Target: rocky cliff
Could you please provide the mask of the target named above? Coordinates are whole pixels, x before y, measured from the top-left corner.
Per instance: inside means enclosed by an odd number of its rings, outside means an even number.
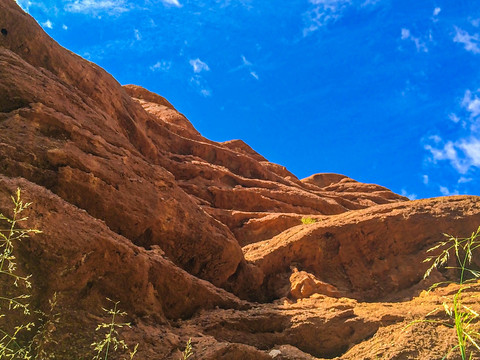
[[[87,352],[106,297],[119,301],[134,325],[123,333],[129,342],[139,342],[139,359],[178,359],[187,338],[192,337],[196,359],[310,359],[314,358],[373,359],[435,358],[449,347],[448,329],[431,327],[432,335],[421,338],[414,328],[401,332],[407,322],[432,310],[449,287],[430,295],[420,292],[430,284],[422,279],[427,265],[422,263],[427,249],[443,238],[442,233],[469,235],[480,223],[480,198],[465,196],[411,201],[380,186],[360,183],[339,174],[319,174],[300,180],[283,167],[269,162],[239,139],[218,144],[205,138],[166,99],[134,85],[121,86],[102,69],[63,48],[47,36],[33,18],[23,12],[13,0],[3,0],[0,7],[0,81],[0,213],[11,214],[11,196],[19,186],[26,201],[31,201],[28,226],[43,230],[18,246],[19,269],[33,275],[33,304],[44,311],[52,295],[57,292],[61,321],[54,330],[59,343],[52,347],[61,359],[79,359]],[[435,272],[433,278],[440,281],[451,274]]]

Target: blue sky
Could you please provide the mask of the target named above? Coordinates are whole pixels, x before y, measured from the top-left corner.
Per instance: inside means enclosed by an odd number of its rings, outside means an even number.
[[[350,0],[292,0],[283,2],[252,0],[16,0],[60,44],[106,69],[122,84],[137,84],[164,96],[182,112],[204,136],[216,141],[242,139],[269,160],[283,165],[300,178],[321,172],[341,173],[363,182],[376,183],[413,198],[458,194],[480,195],[480,5],[476,1]]]

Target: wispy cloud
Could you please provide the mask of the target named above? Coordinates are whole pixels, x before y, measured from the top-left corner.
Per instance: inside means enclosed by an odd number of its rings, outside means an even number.
[[[458,190],[450,191],[447,187],[443,186],[439,186],[439,191],[440,191],[442,195],[446,196],[459,195],[459,194]]]
[[[428,52],[428,48],[425,42],[424,42],[418,37],[416,37],[412,35],[410,30],[402,27],[401,32],[401,39],[404,40],[408,40],[412,41],[415,45],[418,52]]]
[[[208,65],[204,62],[198,58],[196,59],[191,59],[189,62],[193,69],[194,73],[200,73],[203,71],[210,71],[210,69]]]
[[[75,0],[70,2],[65,5],[65,10],[69,12],[78,13],[92,14],[96,14],[101,12],[105,12],[111,14],[120,14],[129,10],[131,7],[126,4],[125,0]]]
[[[172,65],[171,61],[169,61],[161,60],[154,64],[155,65],[150,66],[150,70],[153,71],[159,71],[164,72],[170,70]]]
[[[479,45],[480,39],[479,34],[470,35],[468,32],[461,29],[455,26],[455,36],[453,40],[455,42],[463,44],[466,50],[475,54],[479,54],[480,53],[480,49]]]
[[[468,183],[474,180],[472,179],[474,178],[467,178],[462,176],[462,177],[459,178],[458,183],[459,184],[463,184]]]
[[[252,65],[252,63],[246,59],[247,58],[243,55],[241,55],[242,61],[244,66],[248,66],[247,67]]]
[[[139,41],[143,38],[142,37],[140,31],[138,29],[134,29],[134,35],[136,40]]]
[[[439,21],[438,15],[441,13],[442,9],[439,7],[435,7],[433,11],[431,20],[435,23]]]
[[[470,90],[466,90],[462,99],[459,104],[462,113],[461,117],[456,114],[450,114],[449,119],[462,126],[458,129],[460,133],[456,140],[444,140],[438,135],[429,138],[424,148],[431,154],[431,160],[435,163],[442,161],[448,161],[453,168],[461,175],[465,175],[473,168],[480,168],[480,99],[478,95],[480,90],[474,93]]]
[[[401,190],[401,195],[406,197],[410,199],[411,200],[415,200],[419,197],[417,195],[413,193],[409,193],[404,189]]]
[[[201,95],[205,97],[209,97],[213,94],[211,90],[206,82],[200,75],[196,74],[190,78],[190,85]]]
[[[28,12],[29,10],[29,8],[32,4],[32,2],[28,0],[15,0],[17,3],[23,10]]]
[[[257,72],[253,69],[255,68],[254,64],[250,61],[243,55],[241,55],[242,64],[233,69],[230,70],[230,72],[233,72],[238,71],[243,69],[244,70],[246,69],[249,73],[254,79],[259,80],[259,76]]]
[[[427,175],[423,175],[422,180],[423,178],[423,183],[426,185],[430,184],[429,183],[429,176]]]
[[[460,118],[454,113],[452,113],[448,115],[448,118],[454,122],[454,123],[458,123],[460,122]]]
[[[310,0],[309,2],[314,6],[304,14],[304,18],[306,25],[303,31],[303,35],[306,36],[322,27],[331,22],[335,21],[341,17],[343,12],[346,8],[352,4],[352,0]]]
[[[345,10],[350,7],[353,6],[359,9],[375,5],[381,2],[383,0],[309,0],[311,7],[307,12],[303,14],[305,26],[303,30],[303,36],[307,36],[324,26],[328,24],[336,21],[342,17]]]
[[[182,6],[178,0],[160,0],[166,5],[178,7],[181,7]]]
[[[475,118],[479,116],[480,114],[480,99],[476,94],[472,96],[472,92],[470,90],[466,90],[461,104],[463,108],[465,108],[470,114],[470,118]]]
[[[45,28],[53,29],[53,23],[49,20],[46,21],[40,24]]]
[[[451,141],[447,141],[442,144],[432,145],[428,144],[423,147],[431,153],[432,159],[435,164],[438,161],[446,160],[450,161],[451,164],[459,173],[464,174],[468,171],[469,165],[461,158],[461,154],[457,151],[458,147]]]

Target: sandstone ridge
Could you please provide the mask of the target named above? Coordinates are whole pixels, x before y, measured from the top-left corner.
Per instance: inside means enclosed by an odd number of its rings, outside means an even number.
[[[411,201],[379,185],[361,183],[340,174],[316,174],[301,180],[281,165],[271,163],[240,139],[219,143],[206,139],[168,100],[136,85],[122,86],[104,70],[61,47],[44,32],[39,25],[12,0],[0,2],[0,53],[0,213],[11,215],[11,195],[20,187],[25,201],[32,201],[27,225],[43,230],[17,246],[18,270],[33,275],[32,305],[45,311],[52,294],[57,293],[61,321],[53,332],[59,342],[51,347],[60,359],[79,359],[90,349],[92,331],[101,319],[106,297],[118,300],[134,325],[122,333],[128,343],[139,343],[139,359],[178,359],[187,339],[192,338],[196,359],[366,359],[441,358],[451,344],[449,331],[429,324],[397,335],[413,319],[433,311],[456,287],[442,288],[431,294],[423,292],[432,282],[450,279],[454,273],[434,271],[432,281],[423,280],[425,251],[443,238],[442,232],[466,237],[480,225],[480,197],[462,196]],[[471,290],[473,297],[479,292],[475,283]]]

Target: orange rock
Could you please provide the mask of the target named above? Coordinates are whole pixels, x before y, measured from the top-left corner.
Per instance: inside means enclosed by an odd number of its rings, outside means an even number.
[[[19,271],[33,274],[32,306],[45,310],[50,296],[57,291],[62,321],[56,325],[54,350],[59,359],[84,359],[92,342],[91,335],[98,323],[106,320],[101,311],[106,296],[120,301],[133,326],[121,333],[129,343],[140,343],[138,357],[145,360],[178,359],[188,338],[193,339],[195,357],[205,359],[305,359],[338,357],[342,359],[440,358],[453,346],[449,329],[426,323],[418,330],[402,331],[410,322],[427,314],[436,321],[449,321],[437,308],[459,290],[454,285],[423,294],[429,283],[453,278],[453,271],[434,271],[430,280],[423,281],[425,250],[443,238],[442,232],[460,236],[469,235],[480,223],[480,198],[464,196],[411,201],[378,185],[361,183],[339,174],[315,174],[301,181],[281,165],[271,163],[239,139],[220,143],[206,139],[165,98],[134,85],[121,86],[104,70],[57,45],[13,0],[0,1],[0,25],[5,31],[0,38],[0,212],[7,213],[11,208],[10,195],[20,186],[25,200],[34,202],[29,212],[31,224],[44,232],[22,242],[17,249]],[[478,311],[479,284],[472,284],[463,303]],[[316,222],[302,225],[303,217],[313,218]],[[9,319],[0,316],[0,327]],[[263,303],[248,303],[238,297]]]
[[[290,267],[293,263],[301,270],[307,271],[321,280],[336,287],[342,295],[365,300],[377,300],[387,296],[391,296],[420,282],[428,265],[422,262],[426,256],[426,250],[444,238],[442,233],[455,234],[459,236],[468,236],[480,225],[480,197],[459,196],[455,197],[428,199],[393,204],[381,205],[333,216],[313,224],[296,226],[285,231],[271,239],[248,245],[243,248],[247,260],[252,262],[261,268],[265,275],[263,289],[268,297],[280,297],[284,288],[288,283],[288,277],[281,274],[290,274]]]
[[[290,277],[290,296],[296,299],[300,299],[309,297],[314,294],[321,294],[326,295],[332,297],[339,297],[340,295],[337,289],[333,286],[317,279],[315,276],[304,271],[298,271],[298,269],[294,267],[292,273]]]

